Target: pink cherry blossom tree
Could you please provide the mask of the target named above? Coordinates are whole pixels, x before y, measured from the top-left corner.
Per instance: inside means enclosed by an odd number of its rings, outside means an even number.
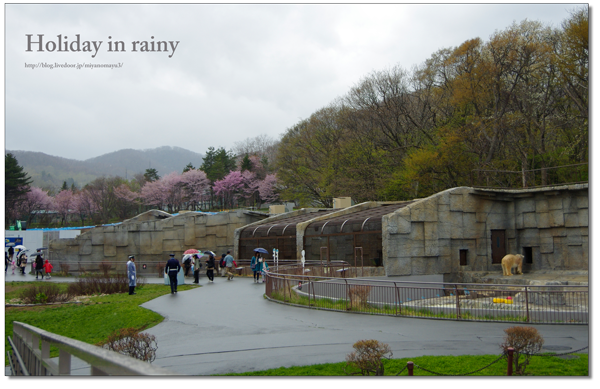
[[[181,175],[181,180],[184,190],[184,197],[190,206],[191,210],[197,210],[198,203],[201,207],[202,202],[207,201],[210,197],[210,181],[204,171],[192,169],[185,172]]]
[[[259,194],[258,190],[260,181],[258,180],[255,172],[247,171],[242,172],[243,182],[243,188],[240,197],[244,199],[247,205],[254,205],[259,202]]]
[[[178,212],[184,201],[184,194],[182,176],[176,172],[173,172],[155,181],[146,183],[141,191],[141,197],[145,204],[155,206],[161,209],[166,209],[170,212]]]
[[[64,222],[68,222],[68,215],[75,213],[74,204],[74,196],[72,191],[67,189],[68,190],[63,190],[56,195],[54,199],[54,209],[58,214],[61,221],[61,226]]]
[[[279,199],[279,195],[276,190],[277,186],[277,178],[275,174],[268,174],[264,180],[260,181],[258,189],[260,198],[263,202],[271,203],[276,201]]]
[[[129,187],[127,183],[123,183],[114,189],[114,194],[116,198],[115,206],[115,210],[119,217],[119,218],[124,219],[130,216],[135,213],[138,209],[140,194],[132,191]]]
[[[73,208],[75,212],[79,217],[83,227],[85,219],[88,218],[93,219],[93,216],[97,213],[99,208],[88,190],[84,189],[76,193],[74,197]]]
[[[213,186],[214,193],[222,199],[222,207],[228,206],[232,208],[234,207],[234,200],[237,200],[244,187],[244,178],[241,172],[237,171],[232,171],[221,180],[216,181]]]
[[[37,187],[30,187],[30,191],[23,197],[23,201],[18,201],[13,209],[15,218],[25,218],[28,224],[30,224],[33,218],[37,215],[42,214],[46,214],[53,209],[53,198],[47,194],[49,193]]]

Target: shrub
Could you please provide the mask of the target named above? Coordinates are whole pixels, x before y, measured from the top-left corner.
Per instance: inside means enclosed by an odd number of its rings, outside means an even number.
[[[348,295],[350,302],[349,309],[356,308],[366,307],[369,295],[371,290],[371,286],[365,285],[361,285],[357,286],[350,286],[348,290]]]
[[[111,264],[108,262],[101,261],[99,265],[99,269],[101,270],[104,275],[104,276],[108,276],[108,273],[111,268]]]
[[[393,354],[388,345],[375,340],[362,340],[357,342],[353,346],[355,351],[347,355],[346,359],[347,363],[346,367],[351,367],[346,372],[352,375],[361,374],[364,376],[368,376],[372,373],[377,376],[384,376],[384,367],[382,358],[389,359],[393,356]],[[360,370],[357,372],[352,370],[356,369]]]
[[[68,293],[61,293],[60,287],[55,284],[45,284],[41,285],[34,285],[26,289],[22,292],[20,297],[23,302],[27,304],[41,304],[57,302],[62,302],[70,300],[72,295]]]
[[[96,345],[119,353],[128,356],[151,363],[155,360],[157,347],[155,336],[145,333],[138,333],[136,329],[132,328],[122,328],[124,329],[117,330],[110,334],[106,342],[102,342]]]
[[[160,278],[164,276],[165,269],[166,265],[166,262],[160,262],[156,264],[156,269],[158,273],[158,277]]]
[[[48,298],[45,293],[41,292],[37,294],[36,295],[35,302],[33,303],[40,304],[46,304],[48,300]]]
[[[69,276],[70,265],[67,263],[60,262],[60,274],[64,276]]]
[[[503,330],[506,334],[504,341],[500,346],[507,353],[509,347],[514,348],[513,358],[514,362],[514,374],[519,375],[523,375],[526,367],[530,362],[531,354],[538,353],[541,349],[544,343],[543,337],[539,333],[537,329],[532,327],[514,326]],[[521,355],[524,359],[520,359]]]
[[[90,274],[84,277],[79,277],[76,282],[70,283],[68,287],[69,294],[78,296],[85,295],[110,294],[128,292],[129,282],[126,273],[116,273],[105,276],[101,274]],[[137,277],[136,283],[138,287],[142,287],[144,283],[143,277]]]

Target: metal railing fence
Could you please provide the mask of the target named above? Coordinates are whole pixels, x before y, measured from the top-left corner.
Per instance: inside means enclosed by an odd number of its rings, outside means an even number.
[[[472,187],[497,188],[507,189],[512,188],[531,188],[561,185],[578,184],[589,182],[589,167],[587,162],[583,163],[518,171],[473,169],[471,172],[470,182]]]
[[[71,375],[71,356],[75,356],[90,365],[90,375],[113,375],[130,376],[153,375],[175,375],[175,373],[160,367],[153,366],[149,363],[106,349],[52,333],[21,322],[13,322],[13,338],[7,338],[12,348],[12,353],[9,357],[12,375],[42,376],[53,375]],[[58,347],[59,351],[58,363],[50,357],[50,346]]]
[[[589,324],[589,291],[587,286],[537,286],[406,281],[394,281],[353,278],[345,278],[357,271],[349,269],[344,272],[327,267],[305,264],[304,270],[300,266],[275,269],[266,276],[266,294],[269,299],[295,305],[319,309],[408,317],[475,321],[536,323],[541,324]]]

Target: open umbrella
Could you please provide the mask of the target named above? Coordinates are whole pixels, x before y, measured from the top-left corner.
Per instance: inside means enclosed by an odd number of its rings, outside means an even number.
[[[27,248],[25,246],[21,245],[16,245],[18,246],[14,246],[15,251],[16,250],[27,251]]]
[[[213,252],[209,250],[208,250],[203,253],[205,254],[214,256],[217,255]]]
[[[266,249],[262,248],[257,248],[253,250],[255,251],[254,252],[264,253],[265,254],[269,254],[269,253]]]
[[[200,253],[200,251],[195,249],[190,249],[186,250],[183,254],[195,254]]]

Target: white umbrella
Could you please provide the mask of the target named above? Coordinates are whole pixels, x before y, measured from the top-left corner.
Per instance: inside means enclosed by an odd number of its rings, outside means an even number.
[[[15,251],[16,250],[27,251],[27,248],[23,245],[16,245],[18,246],[14,246]]]

